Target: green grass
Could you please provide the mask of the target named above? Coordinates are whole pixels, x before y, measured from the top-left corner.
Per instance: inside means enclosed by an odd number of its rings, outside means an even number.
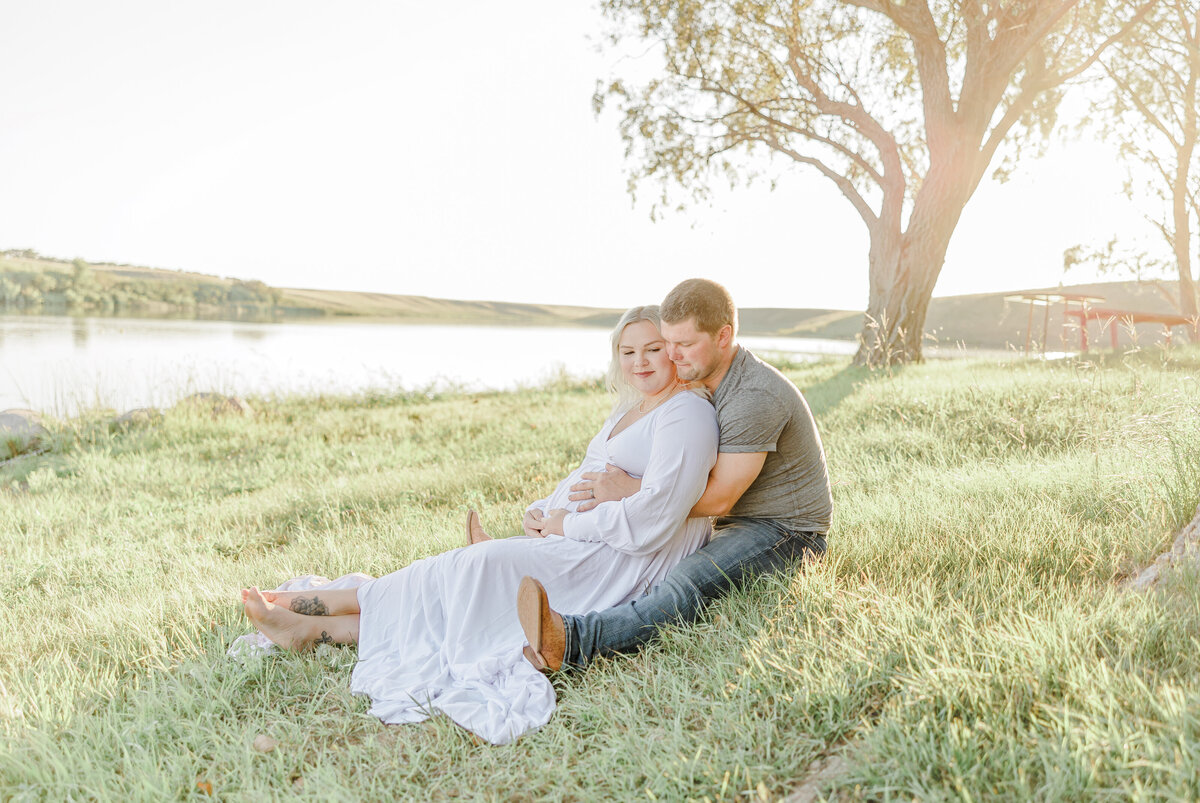
[[[1200,592],[1193,576],[1151,596],[1119,593],[1118,581],[1166,546],[1200,501],[1200,350],[1057,363],[943,362],[872,374],[834,362],[787,367],[817,412],[835,485],[836,512],[828,559],[805,574],[769,579],[718,604],[694,627],[669,632],[651,649],[555,681],[560,706],[548,726],[507,747],[485,747],[442,717],[417,726],[384,727],[347,690],[354,652],[323,646],[312,654],[234,663],[223,652],[247,628],[234,601],[238,588],[304,574],[382,573],[459,544],[462,513],[475,506],[499,535],[517,534],[520,510],[573,466],[608,407],[597,388],[558,386],[506,394],[293,399],[253,405],[264,412],[252,420],[170,410],[161,422],[114,432],[102,420],[69,422],[55,431],[51,452],[0,467],[0,628],[0,799],[157,799],[195,796],[335,799],[752,799],[784,797],[822,756],[841,754],[847,767],[822,789],[843,799],[1193,799],[1200,794]],[[251,749],[259,733],[280,741],[267,755]]]

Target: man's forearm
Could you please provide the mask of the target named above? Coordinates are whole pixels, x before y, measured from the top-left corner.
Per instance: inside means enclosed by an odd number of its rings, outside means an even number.
[[[688,517],[713,517],[727,515],[737,500],[724,498],[710,483],[705,492],[692,508]]]
[[[717,461],[710,473],[704,493],[690,511],[692,517],[708,516],[723,516],[728,514],[761,471],[766,455],[765,451],[753,453],[723,453],[718,455]]]

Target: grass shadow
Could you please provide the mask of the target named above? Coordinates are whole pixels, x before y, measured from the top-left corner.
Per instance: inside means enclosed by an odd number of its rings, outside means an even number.
[[[833,410],[843,401],[854,394],[862,385],[870,381],[897,376],[903,372],[907,366],[895,366],[883,371],[853,364],[847,364],[834,374],[816,383],[802,388],[805,397],[814,415],[818,418]]]

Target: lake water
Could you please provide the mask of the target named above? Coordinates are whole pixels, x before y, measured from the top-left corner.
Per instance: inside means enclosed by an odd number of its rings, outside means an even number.
[[[24,407],[63,416],[92,408],[127,409],[146,406],[164,407],[195,391],[214,391],[234,395],[284,395],[296,393],[350,393],[371,390],[413,390],[455,387],[470,390],[503,389],[543,383],[561,375],[586,379],[603,374],[609,358],[608,329],[425,325],[375,321],[335,321],[272,323],[165,319],[0,315],[0,409]],[[815,359],[823,355],[853,355],[854,342],[817,339],[744,337],[739,340],[758,352],[785,352],[792,360]]]

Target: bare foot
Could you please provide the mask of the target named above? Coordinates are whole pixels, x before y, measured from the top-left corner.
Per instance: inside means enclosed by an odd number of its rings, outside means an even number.
[[[240,593],[243,606],[248,600],[250,595],[251,589],[247,588],[243,588]],[[269,591],[263,591],[259,590],[259,592],[263,597],[265,599],[270,602],[274,602],[274,596],[275,592]]]
[[[314,636],[302,615],[293,612],[278,604],[268,601],[256,587],[243,591],[245,612],[255,627],[276,645],[289,650],[303,650],[312,646]]]
[[[280,606],[295,613],[312,616],[326,616],[331,615],[327,604],[319,595],[317,590],[310,590],[306,591],[265,591],[259,592],[266,601]]]

